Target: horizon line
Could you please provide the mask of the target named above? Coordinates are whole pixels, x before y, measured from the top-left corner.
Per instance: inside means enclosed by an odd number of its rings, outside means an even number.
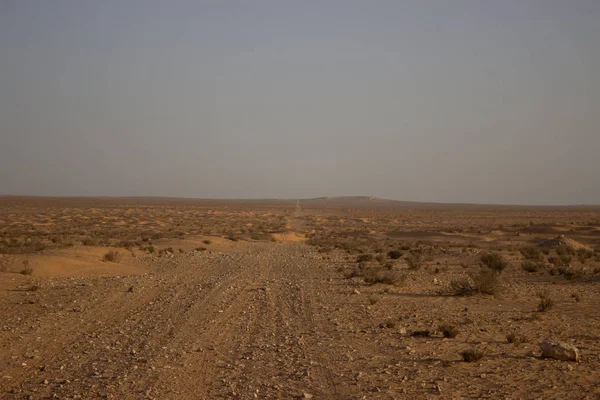
[[[42,195],[20,194],[0,194],[0,199],[5,198],[37,198],[60,199],[141,199],[207,201],[305,201],[324,200],[347,199],[359,199],[375,201],[379,200],[382,201],[420,205],[455,206],[486,206],[509,207],[537,207],[541,208],[556,207],[600,207],[600,204],[588,204],[584,203],[572,204],[525,204],[503,203],[490,203],[456,202],[422,201],[392,199],[375,196],[355,195],[333,196],[326,196],[299,198],[269,197],[232,198],[226,197],[222,198],[214,197],[159,196],[151,195],[126,196],[98,195]]]

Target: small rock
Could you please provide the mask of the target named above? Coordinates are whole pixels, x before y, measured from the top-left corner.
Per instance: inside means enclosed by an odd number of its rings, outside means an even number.
[[[311,394],[307,393],[303,393],[303,398],[308,399],[312,399],[314,396]]]
[[[542,353],[542,357],[555,359],[565,361],[579,361],[579,350],[574,346],[570,344],[566,343],[559,343],[543,342],[540,346]]]

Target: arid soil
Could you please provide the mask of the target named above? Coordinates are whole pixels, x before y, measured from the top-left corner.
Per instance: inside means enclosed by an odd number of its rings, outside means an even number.
[[[0,201],[0,393],[2,399],[420,399],[597,399],[600,395],[600,209],[592,207],[555,208],[419,205],[366,198],[322,199],[308,201],[298,210],[295,201],[233,202],[144,199],[45,199],[5,198]],[[455,284],[483,270],[482,255],[497,253],[507,265],[494,274],[498,287],[494,294],[457,292]],[[580,363],[542,358],[539,345],[546,340],[575,344],[581,353]],[[556,248],[533,250],[533,246],[563,234],[582,246],[580,250]],[[464,362],[461,353],[475,348],[484,356],[475,362]],[[101,261],[109,250],[120,252],[119,262]],[[541,298],[552,300],[548,309],[540,310]],[[366,270],[391,279],[370,278]]]

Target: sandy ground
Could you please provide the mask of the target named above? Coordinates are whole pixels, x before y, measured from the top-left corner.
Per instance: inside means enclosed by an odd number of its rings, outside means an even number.
[[[206,237],[156,240],[155,246],[183,249],[160,257],[133,249],[118,265],[99,261],[106,248],[77,246],[28,257],[35,268],[31,277],[15,273],[18,263],[0,274],[0,399],[309,399],[591,399],[600,398],[600,279],[593,273],[571,280],[542,273],[525,273],[515,260],[503,274],[503,290],[499,295],[451,296],[444,294],[451,280],[465,273],[464,261],[477,256],[478,249],[447,248],[419,271],[410,271],[400,264],[393,266],[405,274],[405,281],[400,285],[367,284],[358,279],[345,279],[341,271],[355,265],[354,257],[337,250],[323,254],[303,240],[305,232],[282,232],[276,241],[235,241],[214,237],[204,250],[196,250]],[[581,351],[580,363],[540,358],[539,344],[545,340],[574,343]],[[548,289],[557,304],[551,311],[537,312],[539,290]],[[476,347],[486,353],[480,361],[468,363],[461,361],[460,351]],[[454,324],[459,335],[449,340],[438,331],[441,324]],[[287,227],[310,229],[305,223],[306,216],[287,217]],[[513,331],[525,339],[523,343],[507,343],[506,336]],[[427,337],[413,336],[414,331],[431,331]],[[16,264],[19,256],[3,256]],[[506,257],[517,259],[519,255],[506,251]]]

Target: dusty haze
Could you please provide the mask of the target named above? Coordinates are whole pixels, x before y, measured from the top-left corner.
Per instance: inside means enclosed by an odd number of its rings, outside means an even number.
[[[600,204],[600,180],[597,175],[600,144],[600,1],[384,1],[373,4],[361,1],[256,2],[184,1],[9,1],[0,2],[0,194],[212,197],[217,198],[302,197],[365,195],[415,201],[533,204]]]

